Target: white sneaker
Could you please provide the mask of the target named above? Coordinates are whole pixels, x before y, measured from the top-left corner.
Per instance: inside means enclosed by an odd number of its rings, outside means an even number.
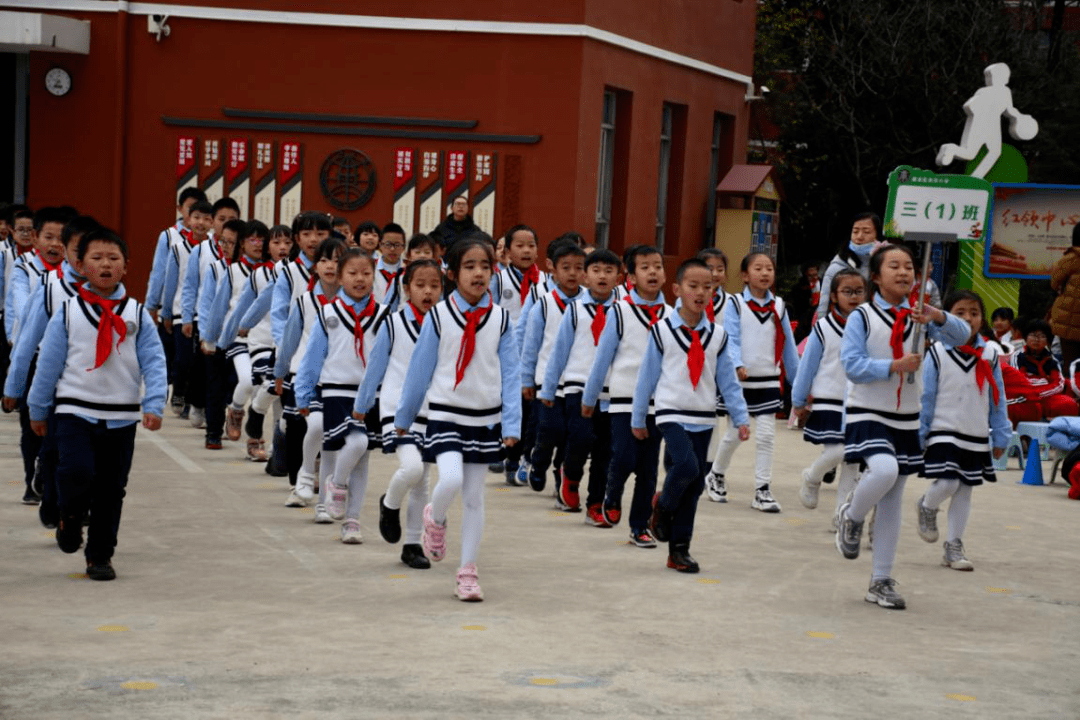
[[[315,496],[314,487],[315,489],[315,476],[309,473],[301,472],[298,477],[297,483],[295,489],[296,495],[306,502],[311,501]]]
[[[819,493],[821,482],[820,480],[814,481],[810,478],[810,470],[805,468],[802,472],[802,485],[800,489],[799,497],[802,504],[808,509],[815,509],[818,504]]]
[[[327,511],[326,506],[320,503],[315,506],[315,514],[313,520],[314,523],[319,524],[330,524],[334,521]]]
[[[306,503],[298,494],[295,486],[290,492],[289,496],[285,504],[286,507],[305,507]]]
[[[327,495],[326,510],[331,518],[335,520],[341,520],[345,515],[348,496],[347,487],[340,486],[330,480]]]
[[[206,421],[205,410],[191,406],[189,413],[189,422],[193,428],[201,429],[206,427]]]
[[[351,518],[345,520],[341,527],[341,541],[345,544],[362,544],[362,538],[359,521]]]
[[[727,494],[724,474],[716,473],[710,470],[705,477],[705,482],[707,494],[710,500],[717,503],[727,503]]]
[[[777,513],[781,512],[781,507],[777,501],[772,497],[768,484],[757,489],[751,507],[754,509],[767,513]]]

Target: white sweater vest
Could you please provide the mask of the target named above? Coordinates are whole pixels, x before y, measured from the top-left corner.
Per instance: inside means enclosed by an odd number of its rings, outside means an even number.
[[[571,317],[571,321],[574,328],[574,339],[560,385],[565,393],[582,393],[595,360],[597,342],[594,339],[591,327],[597,312],[604,312],[604,306],[582,299],[570,304],[567,310]],[[607,399],[607,387],[603,387],[600,399]],[[606,321],[611,321],[610,316]]]
[[[376,328],[385,314],[384,309],[370,297],[368,301],[374,305],[372,314],[360,320],[363,338],[363,358],[358,351],[355,333],[355,321],[342,300],[338,299],[322,307],[319,317],[323,329],[327,337],[327,355],[318,381],[324,397],[355,397],[357,391],[366,371],[366,359],[374,347]]]
[[[406,309],[390,314],[382,326],[382,331],[389,333],[390,353],[387,369],[383,378],[379,395],[379,410],[383,423],[392,422],[397,410],[406,380],[408,366],[414,352],[421,328],[420,324],[409,318],[410,311]],[[428,412],[426,399],[417,417],[426,419]]]
[[[912,383],[908,383],[908,375],[895,373],[886,379],[869,383],[847,382],[847,393],[845,422],[849,424],[862,421],[871,421],[886,424],[898,430],[918,430],[922,387],[922,372],[916,372]],[[866,349],[869,357],[881,359],[892,359],[893,355],[890,343],[893,323],[891,315],[872,301],[859,306],[849,317],[848,328],[855,313],[861,313],[867,328]],[[903,339],[905,348],[910,347],[910,338],[915,324],[909,319],[906,325]],[[900,392],[900,402],[898,408],[897,397],[898,388]]]
[[[721,327],[709,323],[699,334],[704,356],[703,370],[696,387],[691,382],[688,363],[688,355],[692,340],[685,327],[673,328],[670,317],[654,325],[651,334],[651,340],[662,354],[661,375],[654,393],[654,398],[657,424],[672,423],[703,425],[712,425],[716,418],[716,405],[718,393],[715,381],[718,355],[726,349],[727,335]]]
[[[977,383],[975,368],[978,359],[968,356],[946,346],[939,341],[932,344],[926,361],[934,363],[938,371],[938,391],[927,445],[945,443],[966,450],[985,452],[989,450],[989,414],[994,382],[992,374],[980,391]],[[982,358],[990,363],[992,372],[999,364],[999,353],[993,345],[989,344],[982,349]]]
[[[815,402],[826,401],[835,401],[823,403],[829,405],[839,405],[843,403],[847,386],[847,378],[840,360],[840,348],[844,329],[831,313],[816,321],[812,331],[817,337],[823,348],[821,359],[810,389],[810,394]],[[836,410],[842,409],[836,406]]]
[[[613,304],[608,312],[607,323],[615,322],[620,341],[607,378],[607,383],[610,393],[609,413],[631,413],[634,393],[638,375],[650,334],[650,316],[646,310],[630,303],[628,299]],[[672,307],[662,304],[657,314],[661,322],[672,311]],[[714,399],[714,420],[715,418],[715,397]]]

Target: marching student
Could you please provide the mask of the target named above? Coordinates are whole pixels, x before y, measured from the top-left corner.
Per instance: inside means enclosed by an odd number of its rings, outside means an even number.
[[[83,235],[100,227],[92,217],[78,216],[65,225],[62,237],[65,247],[65,257],[59,272],[50,272],[31,296],[18,338],[11,354],[11,363],[4,387],[3,409],[6,413],[14,410],[23,399],[37,361],[37,354],[48,323],[58,307],[68,298],[77,295],[77,286],[85,279],[74,269],[78,262],[78,246]],[[55,474],[57,451],[54,433],[45,437],[38,451],[32,489],[41,499],[38,511],[40,520],[46,528],[55,528],[59,519]]]
[[[382,452],[397,454],[399,467],[392,477],[386,492],[379,500],[379,531],[388,543],[396,543],[403,537],[399,511],[408,493],[409,503],[406,519],[405,543],[402,548],[401,561],[414,569],[427,569],[431,565],[420,544],[423,527],[423,510],[429,500],[428,476],[431,464],[423,460],[421,450],[426,439],[427,407],[423,406],[408,432],[400,436],[394,431],[394,419],[407,378],[406,373],[427,313],[441,299],[443,282],[440,264],[434,258],[410,260],[404,274],[404,308],[388,316],[379,329],[364,378],[354,404],[353,418],[362,423],[374,405],[377,391],[382,432]]]
[[[724,290],[727,278],[728,262],[726,254],[718,248],[704,248],[697,254],[696,258],[706,263],[710,271],[712,288],[711,301],[709,306],[706,310],[706,314],[710,321],[723,324],[724,310],[730,298],[735,297]]]
[[[876,288],[871,301],[858,307],[847,319],[841,346],[841,360],[849,381],[845,403],[845,461],[866,466],[850,500],[843,503],[837,511],[836,549],[847,559],[858,558],[863,522],[872,508],[877,507],[873,548],[873,571],[865,600],[886,608],[904,609],[907,603],[895,588],[892,570],[900,528],[902,497],[907,476],[922,469],[923,460],[919,437],[922,352],[908,352],[915,323],[925,323],[931,340],[959,346],[967,340],[971,329],[965,321],[929,306],[920,317],[908,304],[908,296],[915,277],[913,254],[905,246],[886,244],[874,251],[869,260],[870,279]]]
[[[916,503],[919,536],[930,544],[938,540],[936,516],[941,504],[949,497],[948,528],[942,565],[961,571],[973,571],[973,563],[965,556],[962,536],[970,513],[972,488],[984,482],[996,482],[991,458],[1003,455],[1012,431],[1006,408],[1006,400],[1000,366],[1001,355],[994,344],[988,344],[981,335],[988,330],[985,321],[985,308],[980,295],[961,289],[945,299],[945,310],[969,324],[970,335],[964,345],[949,347],[940,341],[931,346],[924,365],[920,418],[920,443],[925,450],[922,476],[933,480],[925,494]]]
[[[430,259],[439,260],[440,247],[436,241],[428,235],[417,233],[410,238],[405,255],[405,266],[414,261],[422,259]],[[443,270],[440,262],[440,272]]]
[[[377,260],[373,293],[377,303],[396,312],[400,300],[401,288],[400,278],[404,270],[402,256],[406,247],[404,230],[398,224],[390,223],[382,229],[379,244],[380,256]]]
[[[646,421],[647,437],[640,439],[632,433],[631,422],[632,405],[638,374],[652,327],[673,310],[663,302],[662,287],[665,280],[663,257],[657,248],[637,244],[626,253],[627,279],[631,286],[627,296],[612,305],[596,349],[595,360],[583,390],[581,414],[585,419],[593,416],[600,401],[599,411],[608,410],[611,429],[611,457],[600,519],[587,515],[586,522],[601,527],[618,525],[622,516],[622,496],[628,476],[634,472],[636,480],[629,515],[631,541],[639,547],[652,549],[656,544],[648,525],[657,479],[660,451],[660,435],[656,428],[654,415],[650,413]]]
[[[320,307],[319,323],[313,325],[294,383],[297,412],[304,417],[318,385],[323,415],[322,467],[328,480],[326,511],[333,520],[345,519],[341,527],[341,541],[347,544],[362,543],[359,518],[368,479],[369,448],[378,444],[377,438],[370,438],[365,426],[352,417],[354,400],[367,369],[367,354],[374,345],[376,329],[387,313],[371,295],[376,260],[357,248],[350,248],[341,254],[338,264],[339,291],[334,300]]]
[[[458,286],[451,296],[434,307],[425,320],[406,374],[411,380],[404,388],[394,421],[397,434],[405,435],[413,425],[426,398],[429,405],[424,460],[436,462],[440,476],[424,513],[423,550],[432,561],[440,561],[446,553],[447,511],[457,493],[462,493],[461,564],[457,573],[455,597],[464,601],[481,601],[484,596],[478,582],[476,562],[484,524],[484,482],[487,464],[502,459],[503,446],[514,446],[520,433],[521,413],[520,375],[509,311],[497,305],[488,291],[495,262],[493,245],[485,238],[470,236],[456,241],[446,252],[449,279]]]
[[[802,474],[800,501],[808,509],[816,509],[821,484],[825,475],[842,463],[844,452],[843,409],[848,378],[840,361],[840,347],[848,316],[866,299],[866,281],[855,269],[846,268],[833,274],[828,314],[818,319],[807,339],[792,392],[792,403],[795,415],[804,424],[804,438],[807,442],[822,446],[821,454]],[[855,485],[859,469],[854,463],[843,463],[837,487],[836,507],[845,501]]]
[[[558,498],[561,505],[568,510],[580,509],[579,485],[584,476],[584,465],[592,453],[586,499],[587,522],[599,527],[608,526],[603,520],[602,508],[611,453],[610,419],[606,410],[595,411],[591,417],[584,417],[581,412],[583,390],[596,356],[596,348],[606,325],[607,315],[614,301],[614,290],[622,263],[614,253],[604,249],[591,252],[584,262],[586,292],[575,302],[570,303],[562,318],[537,397],[542,401],[538,448],[550,438],[553,444],[566,447]],[[563,388],[564,398],[557,398],[557,388]]]
[[[364,221],[357,226],[355,233],[355,240],[358,247],[366,253],[377,259],[379,256],[379,246],[381,239],[381,231],[378,225],[371,221]]]
[[[569,242],[563,242],[556,246],[552,256],[554,267],[552,278],[556,289],[541,296],[522,321],[526,328],[523,337],[520,365],[523,398],[531,407],[531,422],[536,425],[536,438],[530,454],[529,482],[534,491],[541,492],[546,484],[546,476],[557,446],[562,450],[565,440],[565,428],[560,419],[563,414],[563,390],[557,381],[551,400],[560,406],[547,408],[541,403],[535,402],[539,384],[543,382],[549,358],[559,332],[560,325],[569,304],[574,303],[580,294],[580,285],[586,254],[579,246]],[[561,495],[558,495],[560,509],[577,512],[580,508],[579,502],[569,503]],[[557,472],[556,483],[559,490],[562,483],[561,472]]]
[[[775,264],[766,253],[751,253],[743,259],[740,269],[745,286],[741,295],[733,297],[724,314],[724,326],[732,346],[731,350],[749,413],[754,419],[756,438],[755,493],[751,507],[766,513],[778,513],[782,508],[772,495],[770,487],[776,424],[774,415],[782,409],[782,371],[790,382],[794,382],[798,367],[799,359],[784,301],[770,291],[775,278]],[[722,439],[710,471],[706,477],[706,486],[710,500],[721,503],[728,502],[725,474],[739,441],[739,430],[729,423],[729,428]]]
[[[76,553],[83,543],[83,523],[89,512],[89,525],[85,552],[88,576],[94,580],[114,580],[117,574],[110,563],[116,547],[123,500],[131,466],[137,422],[149,430],[159,430],[168,388],[165,357],[153,320],[141,304],[127,297],[122,281],[126,270],[127,246],[111,231],[98,229],[84,234],[79,243],[77,269],[86,279],[76,296],[64,301],[50,320],[41,346],[40,363],[28,397],[33,431],[43,437],[48,431],[47,416],[55,411],[54,428],[58,452],[56,482],[59,489],[60,518],[56,533],[57,544],[64,553]],[[140,386],[146,387],[140,399]]]
[[[711,271],[702,260],[691,259],[681,263],[672,290],[678,299],[675,311],[651,327],[650,337],[638,375],[634,394],[631,427],[635,439],[643,441],[657,431],[664,437],[670,462],[663,489],[654,499],[650,525],[656,539],[669,545],[667,567],[686,573],[697,573],[701,569],[689,552],[698,500],[704,488],[704,477],[708,464],[708,449],[715,423],[715,409],[718,390],[724,393],[740,442],[749,438],[749,417],[736,374],[726,333],[720,326],[710,321],[705,313],[714,293]],[[655,424],[651,432],[648,428],[649,405],[654,400],[655,404]]]
[[[332,301],[339,293],[338,262],[348,248],[345,242],[337,238],[329,238],[321,243],[316,252],[310,289],[303,293],[294,301],[277,348],[274,368],[275,392],[281,399],[285,424],[287,469],[292,490],[286,503],[286,507],[302,507],[315,497],[316,476],[315,465],[322,444],[323,430],[322,405],[317,393],[308,401],[306,417],[298,412],[294,390],[294,379],[304,355],[312,329],[317,324],[321,308]],[[315,513],[315,523],[328,523],[332,521],[325,509],[327,465],[320,465],[322,480],[318,483],[320,500]],[[279,276],[279,280],[287,275],[284,270]]]
[[[292,263],[283,263],[273,287],[270,310],[273,336],[278,347],[281,347],[284,329],[296,300],[314,287],[312,271],[317,252],[330,235],[330,222],[325,214],[309,211],[299,214],[293,223],[292,236],[300,251]],[[243,320],[240,327],[249,327]],[[347,243],[340,246],[344,252]],[[357,234],[362,235],[363,231],[358,229]]]

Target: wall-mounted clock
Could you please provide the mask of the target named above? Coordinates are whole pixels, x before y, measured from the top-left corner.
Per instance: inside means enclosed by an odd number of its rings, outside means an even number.
[[[55,96],[59,97],[67,94],[71,88],[71,76],[67,71],[59,67],[54,67],[48,71],[45,77],[45,84],[48,91]]]

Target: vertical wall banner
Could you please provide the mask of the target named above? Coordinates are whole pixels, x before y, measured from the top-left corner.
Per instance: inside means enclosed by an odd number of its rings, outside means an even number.
[[[275,225],[276,193],[276,179],[275,142],[256,142],[252,179],[254,191],[253,198],[252,218],[264,223],[269,227]]]
[[[393,221],[405,230],[406,239],[414,233],[415,219],[416,179],[415,167],[416,153],[415,149],[409,148],[396,148],[395,153],[395,169],[393,183]]]
[[[444,215],[449,215],[453,201],[458,197],[468,198],[468,151],[449,151],[447,155],[447,160],[445,169],[444,190],[445,195],[444,200],[445,206]]]
[[[238,204],[241,219],[246,220],[251,217],[250,204],[250,147],[248,139],[229,139],[228,144],[228,161],[225,173],[226,194]]]
[[[471,195],[473,199],[472,214],[475,224],[488,234],[494,236],[494,229],[496,186],[497,175],[496,170],[496,154],[492,152],[474,153],[473,160],[473,168],[471,176]]]
[[[422,233],[430,233],[440,224],[445,216],[442,205],[442,180],[441,169],[443,157],[443,151],[423,151],[419,188],[420,205],[418,230]]]
[[[302,203],[302,185],[303,155],[301,143],[289,141],[281,143],[279,172],[280,180],[280,190],[279,223],[291,226],[294,219],[301,211]]]
[[[212,205],[224,195],[224,177],[221,148],[221,141],[217,139],[208,139],[203,141],[202,162],[200,172],[200,186],[209,201]]]
[[[179,196],[186,188],[198,186],[198,169],[196,163],[196,152],[197,138],[188,136],[178,137],[176,176],[176,204],[179,205]]]

